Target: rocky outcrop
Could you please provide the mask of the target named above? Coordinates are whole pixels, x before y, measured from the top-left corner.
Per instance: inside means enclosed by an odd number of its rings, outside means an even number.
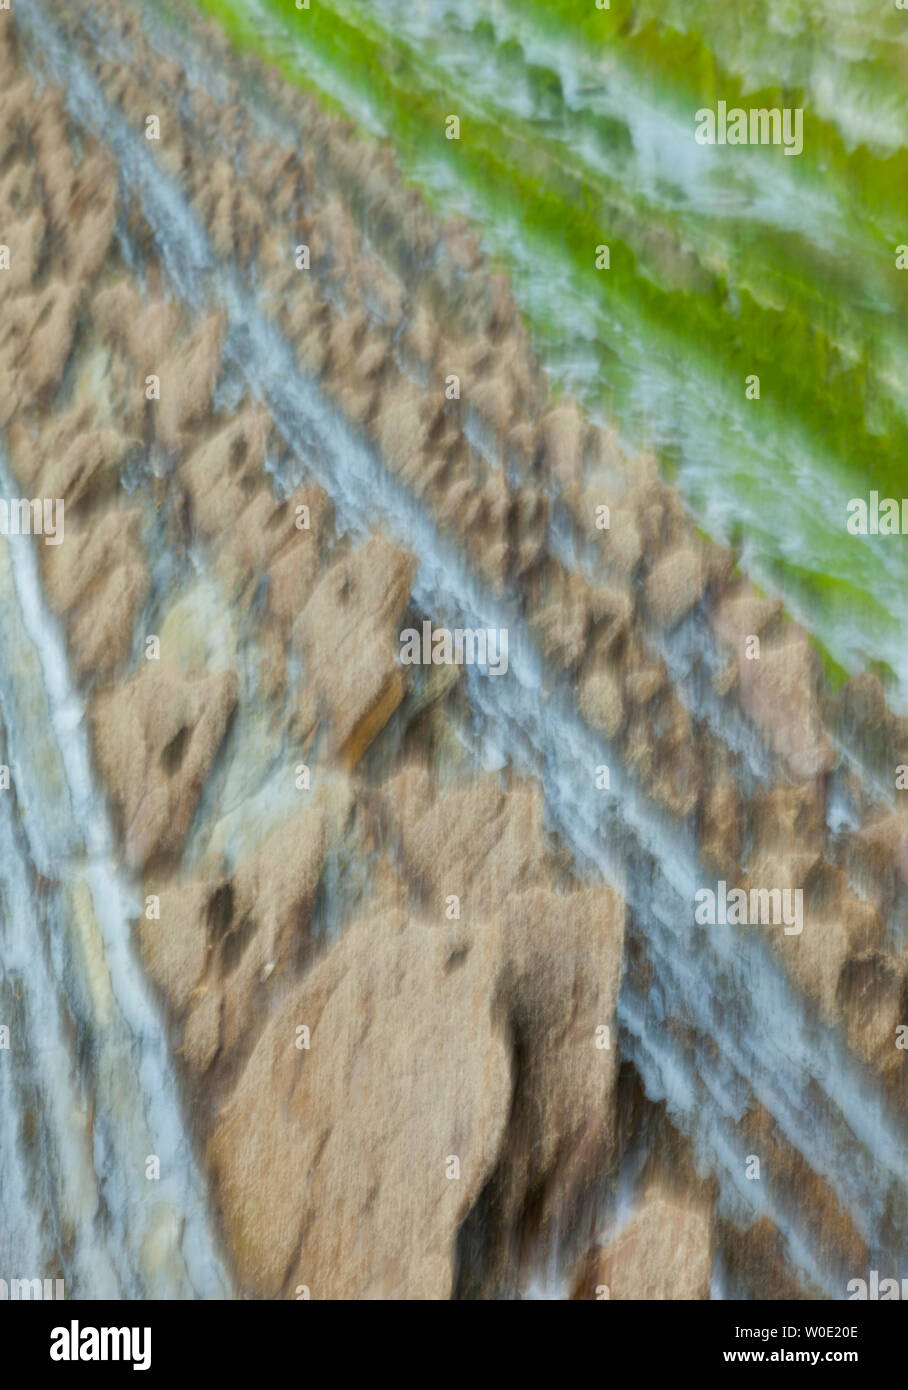
[[[713,1220],[710,1204],[683,1201],[657,1187],[645,1193],[627,1223],[613,1239],[584,1264],[577,1276],[573,1296],[579,1298],[630,1300],[693,1300],[709,1298],[713,1253]]]
[[[503,1235],[518,1227],[529,1203],[546,1192],[541,1218],[551,1223],[610,1155],[613,1139],[614,1052],[596,1049],[596,1028],[613,1014],[620,960],[620,920],[612,894],[564,903],[544,894],[520,895],[501,920],[441,923],[396,915],[350,924],[341,941],[274,1013],[216,1123],[209,1147],[225,1219],[244,1283],[270,1297],[307,1285],[317,1298],[447,1298],[455,1287],[457,1234],[488,1183]],[[261,1172],[283,1172],[283,1183],[262,1183]]]
[[[319,581],[295,623],[295,634],[304,662],[306,682],[305,704],[328,723],[332,748],[350,767],[354,767],[403,699],[407,684],[400,662],[399,621],[407,603],[414,567],[411,559],[377,536],[332,565]]]
[[[305,1284],[314,1298],[448,1298],[452,1292],[455,1235],[494,1163],[507,1115],[511,1079],[503,1023],[495,1010],[495,930],[480,939],[440,931],[430,923],[382,919],[351,924],[336,949],[305,980],[266,1027],[212,1135],[210,1153],[227,1230],[242,1282],[263,1297],[292,1293]],[[298,1047],[300,1027],[309,1029],[309,1048]],[[282,1177],[263,1182],[261,1173]]]
[[[10,276],[0,275],[2,414],[12,467],[22,486],[66,497],[67,543],[41,549],[43,582],[89,700],[93,745],[126,862],[157,909],[139,918],[141,956],[163,1000],[240,1290],[256,1297],[441,1298],[525,1293],[547,1256],[574,1268],[577,1297],[707,1298],[716,1250],[752,1296],[804,1290],[771,1220],[740,1228],[719,1217],[688,1153],[675,1187],[647,1170],[627,1220],[602,1248],[601,1213],[633,1144],[656,1147],[670,1120],[636,1127],[615,1008],[622,972],[650,992],[646,1027],[697,1058],[703,1043],[660,993],[646,927],[551,834],[539,785],[509,767],[481,773],[462,671],[401,667],[398,635],[415,615],[417,557],[375,524],[367,536],[344,535],[305,451],[221,362],[229,325],[224,308],[179,304],[143,211],[91,138],[81,150],[57,89],[36,93],[7,37],[1,42],[0,233],[12,252]],[[772,949],[817,1022],[836,1030],[897,1100],[906,1085],[894,1032],[904,1021],[908,964],[891,931],[908,889],[904,823],[844,761],[841,744],[866,738],[877,768],[896,761],[906,732],[870,676],[832,697],[807,634],[733,572],[734,556],[702,539],[650,456],[628,460],[574,402],[554,402],[503,278],[490,273],[468,228],[438,222],[384,154],[250,60],[244,69],[274,118],[258,125],[220,31],[190,15],[186,34],[210,40],[229,96],[216,102],[151,47],[127,7],[100,7],[134,62],[85,46],[79,2],[58,17],[118,112],[140,135],[150,91],[169,118],[157,158],[203,227],[212,253],[248,288],[324,406],[324,428],[339,411],[361,445],[534,637],[545,676],[540,701],[557,687],[649,805],[712,874],[755,888],[802,884],[808,909],[801,937],[772,936]],[[741,1133],[803,1197],[823,1252],[862,1257],[848,1219],[771,1118],[742,1111]],[[828,816],[833,778],[848,786],[860,824],[833,831]],[[757,774],[724,736],[716,707],[759,753]],[[692,629],[704,643],[692,688],[684,658]],[[145,661],[144,638],[169,632],[160,661]],[[294,263],[300,241],[310,249],[308,270]]]
[[[95,751],[119,821],[126,859],[133,868],[141,868],[158,857],[178,857],[206,779],[223,738],[236,702],[236,679],[230,671],[186,681],[165,668],[158,672],[150,663],[147,669],[116,693],[101,693],[93,704],[92,717]]]

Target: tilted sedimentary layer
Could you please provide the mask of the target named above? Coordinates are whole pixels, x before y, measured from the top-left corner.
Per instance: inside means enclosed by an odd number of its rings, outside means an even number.
[[[58,14],[24,0],[0,21],[0,241],[10,246],[10,272],[0,273],[0,408],[9,467],[24,494],[65,498],[65,542],[38,548],[44,594],[62,625],[125,868],[142,888],[137,949],[164,1002],[189,1118],[237,1290],[259,1297],[484,1297],[548,1287],[580,1297],[662,1297],[842,1295],[846,1279],[899,1250],[908,1222],[904,1167],[905,1071],[895,1032],[908,1018],[908,960],[901,944],[908,886],[908,823],[890,791],[907,732],[869,676],[832,695],[804,630],[737,572],[733,556],[700,536],[651,458],[623,459],[610,432],[551,395],[503,276],[492,273],[467,226],[440,225],[384,152],[245,57],[188,9],[180,34],[154,31],[139,6],[74,3]],[[400,632],[428,620],[451,627],[508,626],[509,672],[400,664]],[[747,889],[802,888],[804,929],[694,927],[694,892],[719,880]]]

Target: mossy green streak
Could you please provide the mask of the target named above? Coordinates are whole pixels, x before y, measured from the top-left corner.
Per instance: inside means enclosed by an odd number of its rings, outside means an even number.
[[[901,553],[859,544],[844,531],[846,499],[874,487],[896,497],[908,492],[908,411],[902,383],[908,371],[908,272],[896,269],[896,245],[908,239],[908,152],[856,143],[806,87],[766,85],[772,54],[766,38],[754,74],[732,69],[747,48],[729,16],[709,22],[714,7],[701,6],[702,33],[695,32],[690,6],[668,23],[649,4],[603,10],[575,1],[455,6],[315,1],[301,12],[288,0],[263,0],[251,9],[235,0],[202,0],[240,47],[256,49],[293,82],[316,92],[392,142],[404,169],[444,212],[465,211],[481,229],[488,252],[510,271],[515,292],[557,388],[577,394],[593,412],[614,421],[630,446],[650,443],[661,452],[691,508],[711,533],[726,539],[737,533],[747,562],[790,601],[834,657],[848,670],[884,653],[897,671]],[[625,89],[665,124],[666,138],[694,144],[694,112],[721,99],[744,106],[803,106],[805,154],[789,160],[779,148],[700,149],[693,174],[673,179],[671,167],[651,169],[640,156],[640,120],[608,92]],[[877,69],[893,113],[900,114],[900,59],[882,29],[853,65],[839,63],[859,95],[866,64]],[[589,94],[567,91],[566,74],[585,64]],[[801,7],[802,45],[818,42],[805,7]],[[811,81],[815,65],[788,61],[785,71]],[[760,376],[760,401],[745,401],[745,377]],[[595,247],[610,246],[611,270],[595,269]],[[445,139],[445,117],[460,116],[461,139]]]

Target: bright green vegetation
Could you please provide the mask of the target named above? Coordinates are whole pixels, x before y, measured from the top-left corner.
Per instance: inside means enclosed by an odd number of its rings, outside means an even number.
[[[908,153],[899,140],[908,129],[908,15],[860,0],[831,0],[821,8],[790,0],[718,5],[701,0],[613,0],[610,11],[597,10],[592,0],[462,0],[314,0],[301,12],[290,0],[200,0],[241,48],[254,49],[296,82],[393,144],[403,169],[444,213],[463,212],[478,225],[488,254],[505,268],[556,389],[578,395],[592,412],[614,423],[629,447],[654,446],[704,530],[742,545],[742,562],[785,598],[838,666],[851,670],[873,659],[888,662],[908,696],[908,660],[901,656],[907,537],[853,538],[844,529],[846,502],[874,487],[891,496],[908,492],[908,271],[896,270],[896,245],[908,242]],[[804,107],[804,154],[789,159],[779,147],[698,147],[694,141],[695,111],[720,100],[745,107]],[[445,139],[447,115],[461,117],[461,140]],[[760,401],[745,400],[745,377],[760,377]],[[595,247],[610,247],[610,270],[595,269]]]

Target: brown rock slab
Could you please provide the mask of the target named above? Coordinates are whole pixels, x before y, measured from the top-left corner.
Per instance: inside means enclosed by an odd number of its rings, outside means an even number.
[[[157,855],[177,856],[181,850],[205,782],[224,735],[236,701],[237,680],[231,671],[186,681],[150,662],[147,669],[118,691],[97,696],[90,709],[95,751],[120,823],[127,862],[134,868],[141,868]]]
[[[269,1022],[217,1124],[208,1149],[226,1229],[241,1283],[260,1297],[278,1297],[306,1284],[313,1299],[442,1299],[451,1296],[457,1231],[495,1162],[508,1110],[510,1070],[503,1021],[494,1006],[495,975],[488,962],[498,945],[494,929],[464,945],[459,936],[427,924],[385,918],[358,921]],[[310,1049],[295,1047],[300,1024],[310,1029]]]
[[[708,1298],[712,1267],[712,1225],[710,1207],[687,1200],[683,1201],[655,1187],[646,1194],[626,1226],[582,1272],[573,1297],[621,1300],[703,1300]]]

